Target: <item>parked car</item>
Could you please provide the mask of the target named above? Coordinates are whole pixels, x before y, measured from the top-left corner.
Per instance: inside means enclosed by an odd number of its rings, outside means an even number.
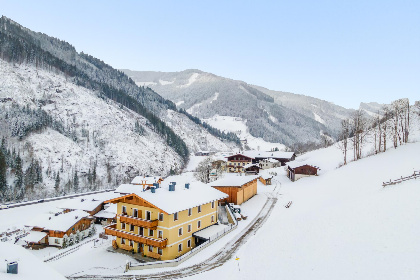
[[[45,201],[43,200],[45,199],[41,199],[37,201],[40,203]]]
[[[0,205],[0,210],[4,209],[8,209],[10,207],[7,205]]]

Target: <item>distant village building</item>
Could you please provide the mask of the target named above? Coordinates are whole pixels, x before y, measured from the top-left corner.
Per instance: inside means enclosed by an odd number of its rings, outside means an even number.
[[[252,164],[248,164],[244,166],[244,170],[247,175],[258,175],[260,170],[260,168],[258,164],[254,164],[250,163]]]
[[[250,151],[244,151],[243,153],[244,155],[253,159],[252,163],[258,163],[263,160],[268,159],[274,159],[280,162],[281,166],[285,166],[287,162],[294,161],[297,155],[293,152],[288,152],[272,151],[268,152],[252,150]]]
[[[223,192],[229,196],[222,200],[226,203],[233,203],[239,205],[246,201],[252,197],[257,194],[257,182],[258,176],[230,176],[223,178],[207,184],[218,190]]]
[[[317,171],[321,169],[317,168],[319,167],[313,166],[305,163],[298,162],[290,163],[287,168],[287,176],[291,181],[295,181],[301,178],[306,177],[313,176],[317,176]]]
[[[182,255],[189,251],[202,241],[201,237],[196,238],[194,234],[202,229],[216,225],[218,218],[218,200],[226,199],[227,195],[200,182],[189,183],[169,182],[163,186],[157,183],[147,190],[138,185],[128,184],[121,185],[116,191],[120,193],[128,193],[127,195],[106,201],[108,203],[117,203],[117,223],[105,227],[105,233],[116,237],[113,243],[113,248],[119,248],[153,258],[163,260],[170,260]]]
[[[264,170],[267,169],[269,169],[279,167],[281,166],[281,162],[273,158],[268,158],[266,159],[260,160],[259,163],[260,168]]]
[[[235,154],[237,155],[228,156],[227,158],[227,162],[226,167],[228,172],[233,173],[241,173],[245,172],[244,167],[246,165],[252,163],[252,158],[241,154]]]
[[[219,169],[223,171],[227,170],[226,169],[227,162],[226,161],[221,159],[218,159],[212,162],[212,168],[215,169]]]

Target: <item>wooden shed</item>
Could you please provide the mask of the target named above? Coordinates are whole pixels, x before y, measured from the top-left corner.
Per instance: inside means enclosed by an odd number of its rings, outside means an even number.
[[[303,163],[296,163],[292,164],[289,164],[287,168],[287,174],[288,178],[292,181],[295,181],[301,178],[311,176],[318,176],[317,172],[319,169],[318,167]]]
[[[248,200],[252,197],[257,194],[257,182],[258,176],[229,176],[213,182],[208,184],[217,189],[229,195],[229,197],[222,200],[226,203],[233,203],[239,205]]]

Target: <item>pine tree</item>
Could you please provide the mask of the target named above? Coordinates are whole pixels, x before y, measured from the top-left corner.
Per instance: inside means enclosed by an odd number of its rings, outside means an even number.
[[[77,171],[77,169],[74,174],[73,184],[74,188],[74,190],[77,194],[79,190],[79,179]]]
[[[2,149],[0,149],[0,199],[2,199],[3,198],[6,191],[7,186],[6,173],[7,170],[6,159]]]
[[[15,165],[15,186],[17,189],[21,189],[23,184],[23,178],[22,161],[20,155],[18,154],[16,158]]]
[[[57,172],[57,174],[55,178],[55,189],[57,193],[59,191],[60,181],[60,172]]]

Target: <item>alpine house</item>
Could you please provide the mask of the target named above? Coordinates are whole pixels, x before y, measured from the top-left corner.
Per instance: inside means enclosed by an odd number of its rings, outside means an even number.
[[[162,186],[158,183],[144,189],[141,185],[124,184],[117,188],[116,192],[129,194],[109,200],[105,203],[117,203],[117,222],[105,228],[105,233],[117,237],[113,242],[113,248],[119,248],[141,254],[148,257],[163,260],[169,260],[174,259],[189,251],[194,247],[199,245],[200,239],[193,236],[194,233],[217,223],[218,213],[218,201],[224,199],[229,196],[220,191],[200,182],[189,183],[181,182],[183,178],[182,177],[176,182],[165,182]]]

